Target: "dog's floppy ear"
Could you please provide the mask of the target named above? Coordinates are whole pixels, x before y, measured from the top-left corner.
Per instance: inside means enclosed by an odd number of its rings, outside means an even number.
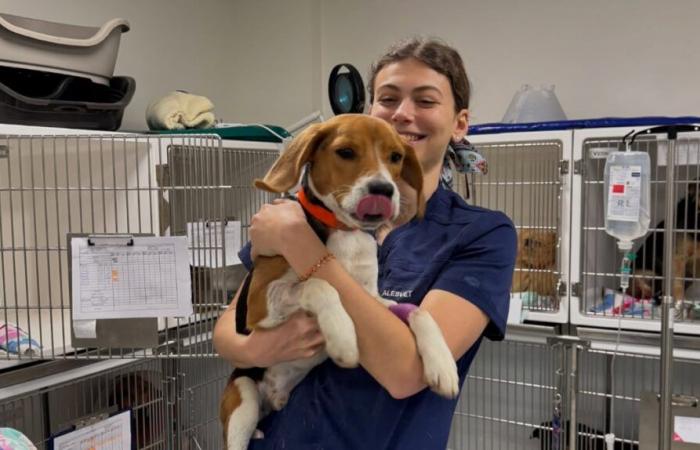
[[[293,139],[287,149],[286,148],[266,174],[263,179],[256,179],[254,182],[255,187],[270,192],[281,193],[287,191],[296,185],[299,180],[303,167],[311,159],[313,152],[317,147],[326,134],[324,124],[313,124]]]
[[[422,218],[425,211],[425,200],[423,192],[423,174],[421,166],[418,160],[414,149],[408,144],[404,144],[405,153],[402,167],[401,176],[406,182],[410,186],[416,191],[416,197],[417,203],[416,208],[416,213],[417,217]]]

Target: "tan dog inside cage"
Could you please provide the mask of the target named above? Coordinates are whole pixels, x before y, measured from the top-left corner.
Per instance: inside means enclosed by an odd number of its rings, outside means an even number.
[[[511,292],[533,292],[539,295],[551,297],[555,297],[558,280],[556,274],[556,261],[557,233],[552,230],[529,228],[520,228],[518,232],[518,250]]]

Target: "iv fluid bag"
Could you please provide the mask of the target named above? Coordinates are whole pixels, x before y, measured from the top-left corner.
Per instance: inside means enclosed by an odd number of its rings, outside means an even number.
[[[605,228],[607,233],[622,242],[628,243],[631,247],[631,241],[645,235],[648,231],[650,223],[650,179],[651,169],[650,158],[647,152],[625,151],[627,152],[613,152],[608,155],[604,171],[604,184],[605,196],[604,200],[605,216]]]

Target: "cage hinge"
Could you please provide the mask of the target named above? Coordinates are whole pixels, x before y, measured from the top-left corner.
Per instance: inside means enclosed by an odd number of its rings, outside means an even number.
[[[584,173],[584,168],[583,161],[584,160],[581,159],[574,161],[574,174],[579,175],[583,175]]]
[[[565,175],[569,173],[569,161],[567,160],[560,160],[558,165],[559,169],[560,175]]]

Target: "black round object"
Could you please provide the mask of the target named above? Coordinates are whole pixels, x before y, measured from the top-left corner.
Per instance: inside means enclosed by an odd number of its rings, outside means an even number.
[[[330,74],[328,88],[329,98],[332,109],[335,115],[349,113],[362,113],[364,110],[365,102],[364,85],[361,76],[355,67],[350,64],[338,64],[332,70]],[[346,70],[341,72],[344,68]]]

